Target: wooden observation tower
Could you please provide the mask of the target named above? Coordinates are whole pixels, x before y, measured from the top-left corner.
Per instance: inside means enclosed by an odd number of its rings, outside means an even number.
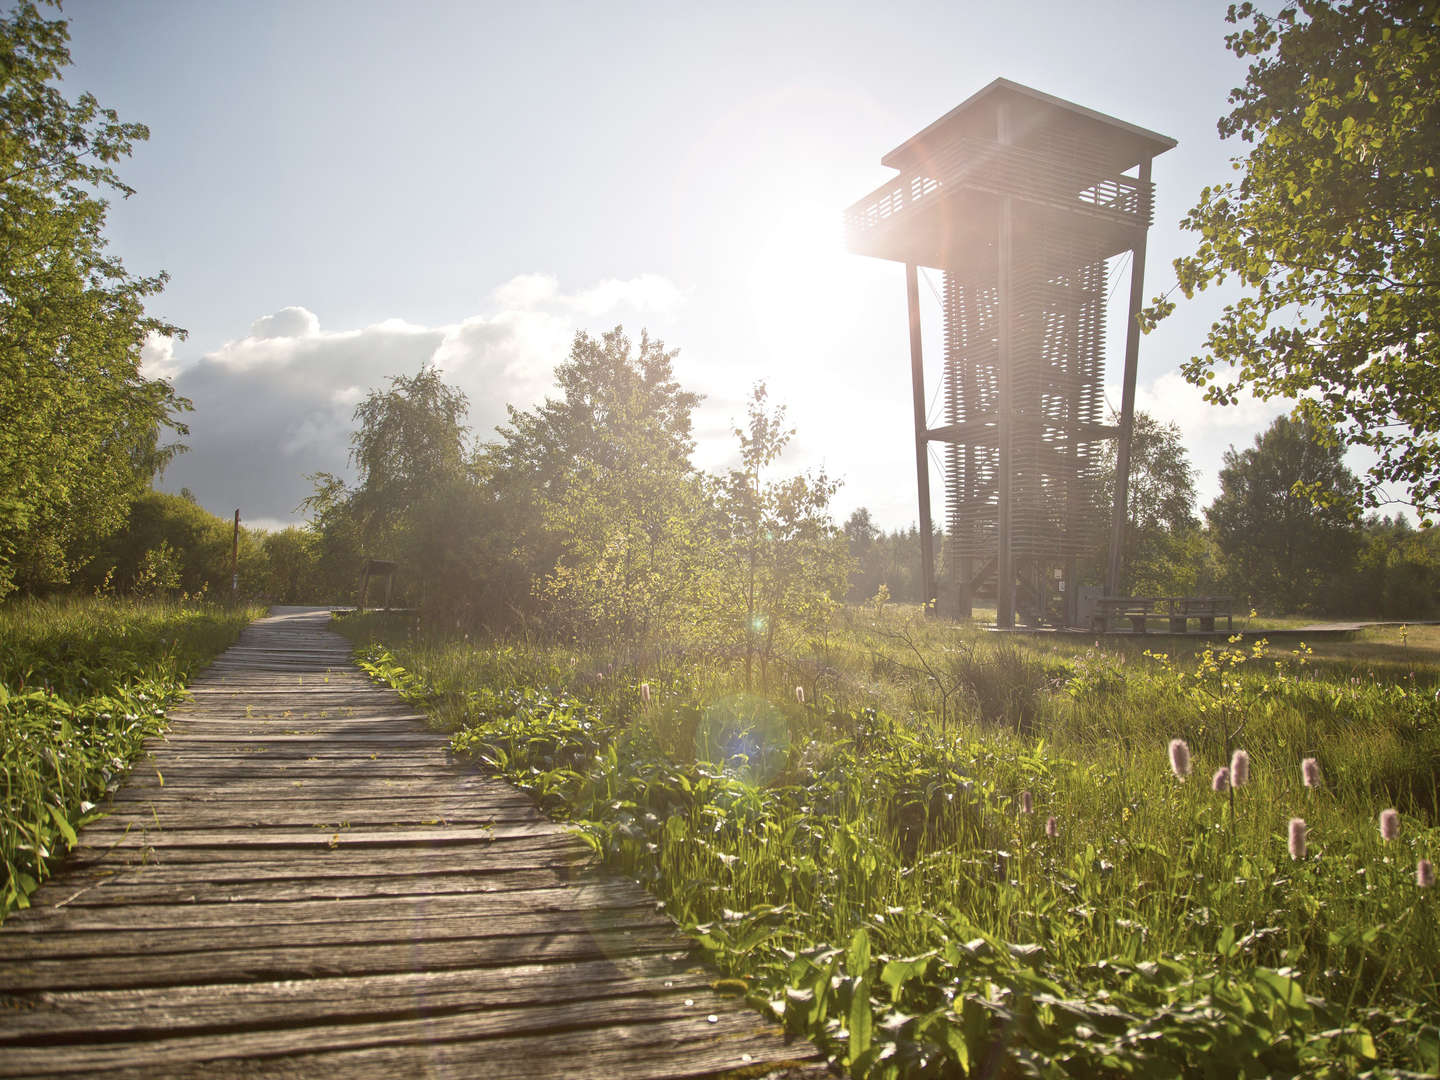
[[[1176,145],[1175,140],[999,78],[881,159],[901,174],[845,211],[848,246],[854,251],[906,264],[924,595],[936,598],[928,459],[930,443],[943,444],[947,559],[958,585],[958,597],[937,598],[941,607],[969,616],[976,591],[994,584],[999,626],[1013,627],[1018,606],[1032,621],[1043,618],[1051,592],[1063,581],[1065,622],[1076,623],[1076,557],[1100,548],[1107,508],[1111,515],[1106,592],[1116,594],[1120,579],[1147,231],[1153,208],[1152,158]],[[1121,414],[1118,427],[1106,423],[1103,389],[1107,275],[1111,258],[1132,252]],[[944,271],[944,424],[928,427],[921,346],[917,267]],[[1113,505],[1100,506],[1100,449],[1111,438],[1118,439]]]

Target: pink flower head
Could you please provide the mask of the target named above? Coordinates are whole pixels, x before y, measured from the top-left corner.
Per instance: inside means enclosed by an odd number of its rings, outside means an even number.
[[[1416,864],[1416,885],[1421,888],[1429,888],[1433,886],[1435,879],[1434,869],[1430,861],[1422,858]]]
[[[1301,818],[1293,818],[1289,820],[1288,833],[1288,846],[1291,859],[1297,861],[1302,860],[1306,857],[1307,847],[1307,829],[1306,822]]]
[[[1029,789],[1021,792],[1019,797],[1021,814],[1033,814],[1033,801],[1032,794]]]
[[[1216,770],[1212,778],[1212,790],[1218,793],[1223,793],[1231,786],[1231,772],[1229,768],[1222,766]]]
[[[651,703],[651,689],[649,683],[645,682],[640,684],[639,691],[643,703],[647,706]]]
[[[1318,787],[1320,783],[1320,772],[1317,760],[1312,757],[1306,757],[1301,763],[1302,781],[1305,787],[1310,788]]]
[[[1050,816],[1046,820],[1045,831],[1047,837],[1054,838],[1058,836],[1058,823],[1056,817]]]
[[[1183,781],[1189,774],[1191,770],[1190,752],[1187,744],[1184,739],[1177,738],[1171,740],[1169,744],[1169,757],[1172,770],[1177,777]]]
[[[805,703],[805,694],[803,686],[796,685],[794,692],[796,701],[802,705]]]
[[[1398,837],[1399,829],[1399,819],[1398,812],[1394,809],[1387,809],[1382,811],[1379,817],[1379,829],[1382,840],[1391,841]]]
[[[1250,757],[1244,749],[1236,749],[1232,755],[1230,767],[1230,782],[1233,787],[1238,788],[1245,786],[1249,782]]]

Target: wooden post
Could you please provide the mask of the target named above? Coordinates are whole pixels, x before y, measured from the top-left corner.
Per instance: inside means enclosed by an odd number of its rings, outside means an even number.
[[[1015,571],[1012,548],[1013,492],[1013,416],[1012,380],[1014,299],[1012,290],[1013,248],[1012,237],[1013,215],[1012,200],[1006,196],[1001,201],[998,244],[997,337],[997,366],[998,400],[997,404],[998,478],[996,589],[997,625],[1002,628],[1013,628],[1015,609]]]
[[[1013,457],[1012,452],[1013,418],[1012,372],[1014,319],[1013,270],[1013,201],[1008,195],[1001,198],[997,253],[997,376],[998,500],[996,580],[997,626],[1008,629],[1014,627],[1015,605],[1014,568],[1012,548]],[[997,110],[997,141],[1004,146],[1011,142],[1009,107],[1003,103]]]
[[[1116,461],[1116,470],[1109,559],[1106,581],[1106,593],[1112,596],[1120,595],[1123,588],[1123,554],[1128,503],[1128,488],[1139,343],[1141,331],[1138,317],[1143,301],[1148,214],[1145,214],[1132,247],[1132,272],[1129,302],[1121,412]],[[1140,198],[1148,203],[1150,197],[1151,159],[1145,158],[1139,164]]]
[[[234,513],[232,544],[232,602],[238,600],[238,550],[240,519],[240,511],[237,507]]]
[[[385,582],[385,589],[384,610],[388,613],[391,606],[391,591],[393,583],[394,572],[392,571],[386,575]]]
[[[909,319],[911,361],[921,556],[922,595],[927,613],[933,613],[935,596],[934,559],[929,479],[928,434],[924,385],[923,359],[918,286],[918,272],[915,264],[906,262],[906,278]]]
[[[358,608],[358,614],[363,614],[365,609],[368,589],[368,584],[370,573],[368,559],[362,571],[362,580]]]

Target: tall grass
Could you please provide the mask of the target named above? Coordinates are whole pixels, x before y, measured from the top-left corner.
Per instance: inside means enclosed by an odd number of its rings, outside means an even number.
[[[455,745],[534,789],[556,813],[576,820],[606,859],[646,882],[761,1007],[815,1038],[855,1075],[1352,1075],[1378,1065],[1433,1071],[1440,1063],[1440,980],[1423,957],[1440,955],[1434,892],[1415,885],[1416,860],[1440,855],[1435,816],[1440,724],[1432,643],[1410,638],[1408,664],[1376,674],[1366,651],[1291,654],[1246,643],[1155,659],[1141,650],[1023,643],[886,613],[850,611],[834,633],[791,663],[813,677],[803,706],[788,686],[745,699],[728,671],[680,648],[618,659],[517,643],[420,638],[410,626],[351,623],[352,634],[386,641],[369,663],[456,730]],[[1209,780],[1238,747],[1249,751],[1249,783],[1215,792]],[[1184,782],[1171,771],[1165,748],[1172,738],[1187,739],[1194,767]],[[1290,818],[1308,824],[1306,858],[1293,860],[1286,844]],[[1382,840],[1376,816],[1390,806],[1400,811],[1399,837]],[[1302,784],[1301,759],[1319,760],[1321,786]]]
[[[263,612],[258,608],[227,609],[157,600],[138,601],[109,598],[58,598],[46,600],[20,599],[0,606],[0,918],[15,908],[27,906],[29,893],[43,880],[53,859],[76,842],[75,829],[90,819],[103,795],[117,785],[147,736],[163,730],[166,709],[179,698],[191,673],[233,641],[243,626]]]

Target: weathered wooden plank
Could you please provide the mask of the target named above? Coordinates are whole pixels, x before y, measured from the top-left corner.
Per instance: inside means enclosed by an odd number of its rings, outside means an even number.
[[[481,788],[481,781],[473,774],[454,774],[437,770],[428,776],[373,777],[361,784],[352,779],[321,776],[284,778],[279,784],[272,779],[237,779],[234,783],[189,781],[184,771],[172,771],[161,780],[152,770],[130,774],[119,797],[145,798],[159,796],[197,793],[229,798],[248,790],[258,794],[302,793],[311,796],[366,794],[370,797],[431,794],[440,795],[471,792]]]
[[[435,972],[408,972],[360,977],[348,976],[294,981],[34,993],[13,998],[0,1031],[0,1047],[53,1042],[100,1042],[133,1029],[175,1035],[194,1028],[218,1030],[333,1021],[343,1017],[350,1021],[426,1016],[491,1007],[498,1002],[510,1006],[552,1004],[561,985],[570,1001],[634,995],[652,981],[658,992],[703,996],[715,977],[666,954],[630,959],[597,959]]]
[[[190,871],[186,876],[163,880],[158,873],[172,868],[152,867],[139,881],[121,880],[122,874],[83,882],[67,877],[64,889],[51,900],[48,895],[36,905],[57,907],[156,904],[224,903],[459,895],[553,887],[581,879],[575,868],[537,866],[525,859],[525,865],[460,874],[429,873],[294,877],[294,865],[283,864],[264,877],[246,873],[240,880],[217,881],[213,873]]]
[[[20,953],[41,937],[66,939],[82,931],[123,931],[141,933],[188,928],[284,925],[338,922],[353,926],[374,921],[421,920],[482,916],[488,920],[502,915],[535,914],[627,908],[654,910],[656,901],[632,882],[611,879],[538,889],[502,893],[321,901],[245,903],[209,903],[186,905],[137,905],[100,909],[38,908],[17,926],[15,932],[0,939],[0,957],[13,944]]]
[[[58,903],[74,890],[104,881],[120,884],[210,882],[222,885],[249,882],[296,880],[319,882],[332,878],[403,878],[433,874],[470,876],[476,878],[528,868],[548,869],[569,875],[566,880],[580,880],[582,869],[593,869],[591,852],[577,844],[559,846],[529,841],[515,841],[483,849],[458,849],[390,854],[378,862],[370,851],[333,852],[308,864],[302,877],[296,873],[295,862],[283,853],[250,852],[247,857],[205,860],[166,857],[162,862],[152,853],[138,851],[85,865],[67,865],[63,876],[45,883],[31,898],[33,904]]]
[[[388,808],[371,799],[367,805],[334,805],[319,801],[259,805],[247,802],[150,802],[130,804],[110,810],[87,835],[92,840],[109,833],[131,829],[161,828],[170,832],[201,829],[232,828],[378,828],[384,826],[417,827],[477,826],[534,821],[535,807],[521,804],[454,804],[448,812],[441,812],[433,801],[411,800],[404,806]],[[155,825],[156,819],[163,820],[163,826]]]
[[[320,875],[332,868],[375,865],[379,854],[383,854],[384,866],[411,866],[462,869],[473,866],[502,865],[505,859],[527,860],[589,857],[581,842],[569,836],[541,836],[499,837],[492,843],[437,847],[398,845],[380,853],[369,846],[320,850],[302,866],[298,866],[290,850],[241,844],[212,847],[173,846],[162,850],[141,843],[77,849],[66,858],[66,872],[145,867],[209,866],[217,870],[228,865],[242,871],[255,865],[281,861],[295,873],[301,870],[308,876]]]
[[[194,829],[172,832],[162,828],[129,831],[121,839],[122,846],[146,846],[159,850],[174,847],[224,847],[233,849],[238,846],[311,850],[359,847],[435,846],[439,845],[486,844],[504,838],[565,835],[565,827],[543,820],[481,827],[460,826],[448,828],[396,826],[388,829],[263,829],[247,830]],[[103,819],[84,831],[75,853],[81,855],[94,850],[93,845],[104,844],[107,838]]]
[[[389,1020],[149,1038],[143,1049],[143,1062],[155,1070],[167,1070],[173,1066],[220,1059],[356,1048],[370,1050],[388,1045],[414,1046],[531,1034],[541,1042],[558,1032],[601,1028],[646,1027],[648,1043],[678,1041],[695,1032],[712,1039],[741,1034],[763,1038],[764,1032],[754,1015],[740,1015],[712,993],[674,991],[664,994],[606,998],[529,1007],[514,1007],[462,1012],[435,1018]],[[134,1043],[79,1043],[44,1047],[10,1046],[0,1058],[0,1076],[22,1075],[35,1066],[86,1073],[113,1064],[117,1055],[134,1054]],[[785,1049],[777,1038],[771,1052],[783,1053]]]
[[[225,809],[240,806],[259,812],[288,812],[304,815],[312,810],[328,810],[332,816],[379,812],[391,807],[400,815],[430,811],[477,814],[489,810],[535,810],[535,803],[529,796],[514,789],[473,788],[458,793],[449,785],[433,785],[433,791],[417,794],[407,791],[384,795],[314,793],[307,785],[297,788],[285,785],[236,794],[197,789],[161,788],[147,795],[131,797],[128,791],[122,791],[100,807],[100,812],[113,816],[149,810],[153,805],[158,811],[183,816],[194,810],[208,808]]]
[[[0,995],[50,990],[82,990],[100,986],[115,988],[302,979],[344,975],[354,976],[413,971],[439,971],[459,968],[676,953],[684,946],[671,927],[647,926],[629,930],[598,930],[406,940],[401,942],[333,943],[282,946],[253,940],[244,946],[135,955],[94,955],[81,962],[72,957],[42,958],[4,964]]]
[[[235,1059],[178,1064],[165,1072],[177,1080],[307,1080],[316,1076],[342,1076],[350,1080],[391,1080],[399,1076],[442,1078],[483,1077],[487,1080],[534,1080],[546,1076],[571,1080],[664,1080],[675,1077],[739,1080],[743,1077],[762,1077],[766,1080],[815,1080],[837,1076],[815,1061],[813,1047],[800,1042],[772,1047],[740,1032],[714,1031],[678,1033],[640,1026],[558,1031],[537,1039],[530,1036]],[[151,1080],[154,1074],[143,1065],[127,1065],[101,1073],[110,1080]],[[74,1076],[70,1073],[48,1073],[35,1076]]]
[[[554,934],[639,933],[674,934],[674,927],[649,908],[487,914],[482,908],[460,918],[381,919],[357,922],[319,922],[290,925],[261,921],[247,927],[237,922],[213,927],[155,926],[135,929],[71,930],[22,942],[0,937],[0,965],[21,973],[44,961],[62,961],[87,967],[98,958],[115,957],[150,965],[163,956],[189,955],[192,967],[187,978],[194,981],[198,970],[209,970],[208,956],[218,950],[243,950],[263,942],[268,949],[396,945],[487,940],[515,941]],[[0,992],[13,992],[9,970],[0,971]],[[504,962],[523,962],[530,959],[524,952],[512,949]],[[108,914],[113,908],[67,909]],[[262,909],[270,905],[239,904],[236,909]],[[626,952],[622,941],[618,955]]]

